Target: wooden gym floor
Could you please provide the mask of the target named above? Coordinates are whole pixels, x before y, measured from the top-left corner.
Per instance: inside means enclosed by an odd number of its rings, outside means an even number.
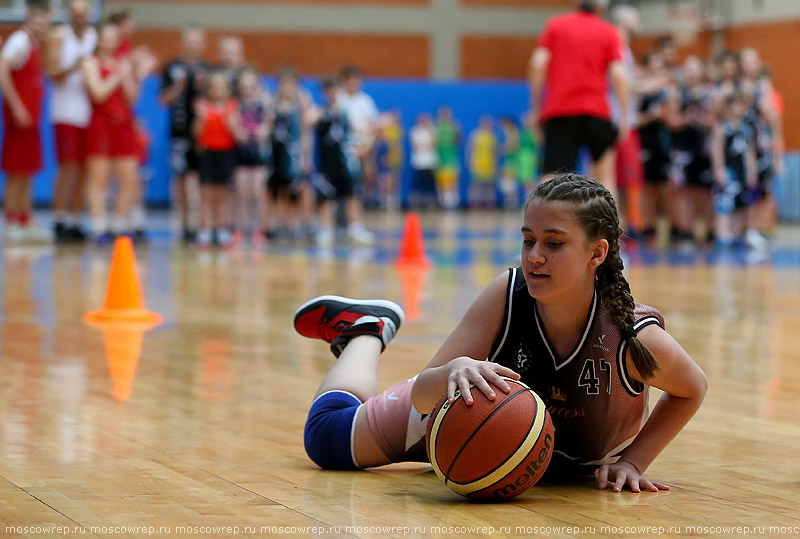
[[[671,485],[669,493],[598,492],[591,482],[537,486],[510,503],[480,504],[463,500],[440,484],[427,464],[400,464],[363,472],[322,472],[304,456],[301,433],[310,399],[333,360],[325,344],[296,336],[291,327],[292,312],[306,299],[322,293],[398,299],[412,315],[384,356],[380,374],[382,389],[421,370],[481,288],[513,262],[519,245],[519,216],[503,213],[422,217],[434,266],[426,275],[401,275],[393,266],[402,227],[402,215],[371,216],[380,241],[375,249],[269,247],[267,251],[200,252],[182,247],[168,237],[166,216],[157,219],[163,231],[136,252],[148,307],[164,316],[164,324],[143,334],[135,330],[102,331],[82,324],[82,314],[102,304],[111,251],[85,247],[6,248],[2,252],[2,305],[0,331],[0,537],[278,536],[283,534],[359,537],[481,535],[626,536],[799,536],[800,525],[800,227],[783,227],[772,253],[637,249],[629,251],[629,281],[638,300],[661,308],[669,329],[707,373],[711,388],[698,415],[654,463],[647,475]]]

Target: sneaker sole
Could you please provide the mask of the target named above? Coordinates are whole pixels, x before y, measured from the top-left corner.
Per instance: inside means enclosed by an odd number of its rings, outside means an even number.
[[[396,313],[400,320],[397,330],[404,322],[405,316],[402,308],[396,303],[386,300],[357,300],[350,298],[332,295],[326,295],[317,297],[307,302],[297,309],[294,319],[295,325],[298,318],[313,304],[323,301],[335,301],[349,305],[362,305],[382,307],[389,309]]]

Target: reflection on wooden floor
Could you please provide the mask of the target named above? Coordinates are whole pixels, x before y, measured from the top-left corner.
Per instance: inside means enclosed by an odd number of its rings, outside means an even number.
[[[629,250],[629,279],[638,300],[661,308],[671,332],[707,372],[711,388],[700,413],[652,465],[649,475],[672,486],[670,493],[601,493],[590,483],[540,485],[509,504],[468,503],[442,486],[426,464],[399,464],[365,473],[319,472],[304,455],[301,434],[309,402],[332,360],[326,345],[296,336],[289,325],[295,308],[307,298],[323,293],[396,299],[416,314],[382,357],[382,388],[421,370],[481,288],[515,261],[519,222],[515,214],[423,218],[433,268],[423,275],[401,275],[392,266],[403,218],[395,214],[372,221],[381,241],[375,249],[315,249],[273,245],[265,252],[196,252],[159,237],[137,251],[148,308],[164,315],[164,324],[143,334],[140,355],[108,353],[103,333],[81,323],[82,314],[102,304],[110,252],[91,248],[5,249],[2,254],[2,320],[0,340],[0,535],[36,537],[79,536],[106,537],[232,535],[266,536],[289,532],[300,535],[379,537],[409,535],[553,535],[642,536],[664,529],[665,535],[800,536],[800,229],[785,227],[772,254]]]

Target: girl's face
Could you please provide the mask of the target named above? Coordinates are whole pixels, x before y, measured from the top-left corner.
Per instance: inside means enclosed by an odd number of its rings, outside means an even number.
[[[684,72],[687,82],[691,84],[697,84],[703,81],[704,73],[704,67],[702,61],[696,57],[688,57],[684,63]]]
[[[569,202],[537,200],[531,203],[525,213],[522,230],[523,238],[521,258],[522,267],[530,295],[543,303],[568,299],[593,288],[596,269],[605,259],[608,249],[608,241],[603,239],[590,242],[574,216]]]
[[[653,53],[649,58],[647,63],[647,67],[650,71],[654,73],[662,71],[665,67],[664,57],[660,54]]]
[[[245,99],[253,99],[257,97],[260,89],[258,77],[250,72],[247,72],[241,76],[239,83],[239,88],[241,96]]]
[[[289,100],[294,98],[296,94],[297,90],[297,84],[296,80],[292,77],[284,77],[279,81],[278,91],[279,97],[282,99]]]
[[[112,25],[105,25],[102,30],[99,37],[99,49],[106,54],[113,54],[117,49],[119,42],[119,33],[116,27]]]
[[[228,82],[225,76],[221,75],[216,75],[211,78],[209,84],[208,95],[211,100],[220,101],[227,99],[229,96],[229,91]]]
[[[728,56],[723,60],[720,71],[721,71],[723,77],[730,80],[734,79],[738,76],[739,66],[737,61],[735,57]]]
[[[762,68],[762,64],[758,53],[752,49],[745,49],[741,54],[740,61],[742,70],[746,76],[755,78],[759,75]]]

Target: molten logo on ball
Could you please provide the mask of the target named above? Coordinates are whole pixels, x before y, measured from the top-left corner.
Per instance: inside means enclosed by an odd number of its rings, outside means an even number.
[[[544,446],[534,458],[530,460],[524,472],[511,482],[493,491],[493,496],[500,498],[515,496],[518,491],[524,491],[540,479],[550,461],[553,437],[548,432],[544,439]]]
[[[510,498],[518,495],[535,484],[548,466],[554,447],[554,430],[551,417],[540,397],[522,382],[503,377],[512,390],[507,393],[498,391],[495,399],[489,401],[480,390],[472,390],[473,403],[467,406],[460,391],[456,392],[454,401],[449,402],[445,393],[433,409],[428,422],[426,433],[427,452],[435,473],[454,492],[471,498],[486,499]]]

